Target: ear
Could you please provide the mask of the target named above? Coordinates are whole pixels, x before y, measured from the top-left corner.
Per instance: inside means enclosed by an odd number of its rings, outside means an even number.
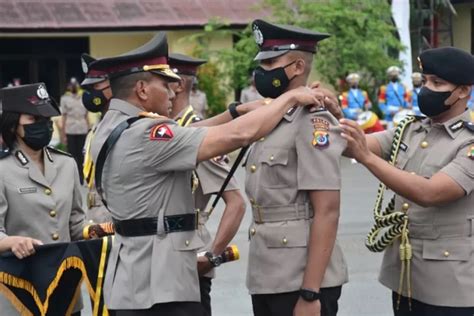
[[[294,76],[300,75],[304,74],[306,66],[306,63],[303,58],[299,58],[295,61],[294,68]]]
[[[177,82],[176,88],[172,89],[175,94],[178,94],[184,91],[185,89],[185,80],[186,79],[182,78]]]
[[[148,100],[149,96],[148,95],[148,84],[146,81],[142,80],[138,80],[135,84],[135,93],[137,97],[141,100],[145,101]]]
[[[470,97],[472,87],[468,85],[463,85],[458,88],[459,92],[458,95],[460,99],[464,99],[465,98]]]

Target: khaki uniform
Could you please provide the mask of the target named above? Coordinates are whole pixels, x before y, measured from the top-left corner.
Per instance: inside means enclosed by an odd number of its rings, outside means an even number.
[[[261,99],[263,99],[263,98],[258,92],[254,86],[250,86],[242,90],[240,100],[240,102],[245,103]]]
[[[64,128],[67,135],[84,135],[88,133],[88,128],[87,117],[88,113],[86,108],[82,104],[81,94],[74,95],[68,92],[62,96],[60,100],[60,107],[62,115],[67,116],[66,126],[62,128]]]
[[[413,122],[405,132],[400,149],[396,166],[401,169],[429,178],[438,172],[444,172],[465,190],[466,194],[462,199],[441,206],[423,207],[400,196],[396,197],[395,210],[402,210],[403,204],[408,203],[409,235],[413,250],[413,257],[411,261],[411,273],[412,297],[424,303],[438,306],[469,307],[474,306],[474,193],[474,160],[468,156],[474,145],[474,133],[463,126],[463,121],[470,121],[470,114],[467,110],[461,115],[441,124],[432,123],[430,119]],[[399,254],[400,241],[398,239],[385,250],[379,281],[393,291],[398,291],[401,266]],[[388,158],[394,130],[374,134],[381,146],[384,157]],[[408,296],[405,290],[403,295]]]
[[[247,278],[247,285],[251,294],[266,294],[292,292],[300,290],[307,261],[307,247],[313,212],[307,191],[316,190],[341,190],[340,157],[346,145],[340,134],[336,119],[326,110],[310,114],[306,108],[298,107],[290,110],[273,132],[253,145],[246,164],[246,192],[252,204],[253,218],[249,233],[250,240],[249,259]],[[340,247],[336,243],[321,288],[340,286],[348,281],[347,267]],[[314,134],[318,131],[324,133],[324,129],[329,135],[329,144],[324,145],[322,141],[313,146]]]
[[[190,186],[192,170],[196,167],[198,149],[207,131],[205,128],[180,127],[172,120],[162,117],[157,119],[145,118],[138,121],[125,130],[112,149],[105,163],[103,171],[103,189],[113,218],[119,220],[158,217],[158,233],[152,236],[126,237],[117,234],[111,252],[105,277],[104,290],[105,302],[110,309],[147,309],[158,303],[182,301],[200,301],[197,268],[196,250],[204,246],[196,231],[174,232],[166,235],[163,225],[163,215],[194,213],[194,204]],[[122,100],[112,99],[109,110],[99,124],[92,145],[92,155],[96,164],[99,151],[110,133],[118,124],[131,117],[138,116],[140,109]],[[164,138],[165,133],[169,138]]]
[[[202,91],[200,90],[196,90],[196,91],[197,92],[191,91],[189,99],[190,103],[191,104],[192,104],[195,111],[199,117],[206,118],[207,116],[208,103],[206,94]]]
[[[85,220],[77,168],[74,160],[66,155],[57,153],[45,148],[44,161],[45,174],[43,175],[35,163],[23,152],[16,150],[6,157],[0,160],[0,239],[10,236],[23,236],[37,239],[45,243],[67,242],[81,239]],[[1,315],[19,315],[8,302],[1,296],[0,301]],[[79,311],[82,307],[81,301],[74,310]]]

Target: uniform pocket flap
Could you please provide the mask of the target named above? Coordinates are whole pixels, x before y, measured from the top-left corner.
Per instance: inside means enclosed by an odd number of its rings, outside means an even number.
[[[195,250],[204,247],[204,244],[200,237],[197,235],[196,231],[186,231],[184,232],[173,232],[168,235],[171,240],[174,249],[180,251],[186,251]]]
[[[451,238],[449,239],[425,240],[423,242],[423,258],[430,260],[457,261],[467,261],[470,259],[473,248],[470,238]]]
[[[269,147],[271,148],[266,148],[262,150],[262,154],[259,158],[259,162],[264,163],[270,166],[277,165],[287,165],[288,161],[288,157],[289,153],[288,149],[277,148],[275,147],[273,148]]]
[[[269,229],[265,232],[264,237],[265,243],[268,248],[284,248],[307,247],[308,232],[306,225],[304,227],[300,226],[290,227],[273,227]]]

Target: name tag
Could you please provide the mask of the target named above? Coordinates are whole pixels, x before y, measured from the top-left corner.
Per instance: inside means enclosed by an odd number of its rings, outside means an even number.
[[[27,188],[19,188],[18,190],[20,194],[24,194],[35,193],[37,192],[37,188],[35,187],[29,187]]]

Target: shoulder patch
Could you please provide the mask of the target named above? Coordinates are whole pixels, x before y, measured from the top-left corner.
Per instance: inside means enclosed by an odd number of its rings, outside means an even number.
[[[47,149],[51,152],[58,154],[64,155],[66,156],[73,157],[70,153],[63,151],[51,146],[47,146]]]
[[[157,124],[156,126],[152,127],[150,134],[150,140],[164,141],[168,141],[172,139],[174,136],[171,130],[167,124]]]
[[[470,131],[470,132],[474,133],[474,122],[464,121],[464,127]]]
[[[12,153],[7,149],[3,150],[0,150],[0,159],[2,159],[7,157]]]
[[[471,146],[469,150],[468,149],[468,153],[467,156],[472,160],[474,160],[474,145],[472,146]]]
[[[329,146],[329,135],[328,130],[329,132],[330,125],[329,121],[319,117],[312,117],[311,121],[314,127],[312,143],[312,147],[313,146],[317,148],[324,148]]]

